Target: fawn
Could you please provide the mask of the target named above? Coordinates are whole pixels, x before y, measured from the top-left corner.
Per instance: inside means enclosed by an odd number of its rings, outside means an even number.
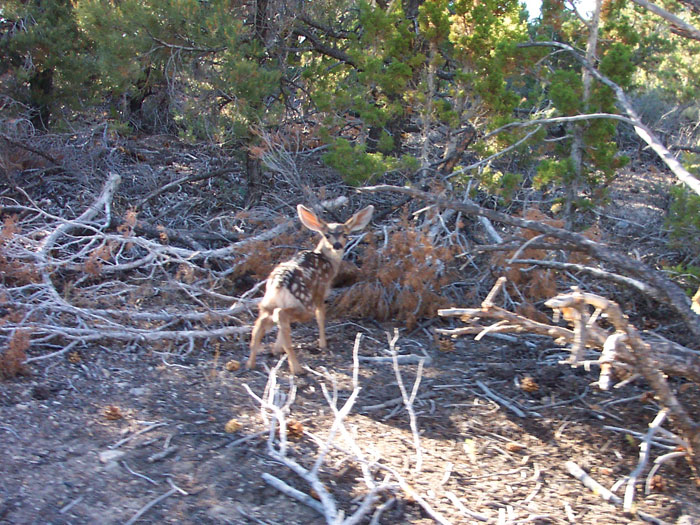
[[[321,240],[313,251],[302,251],[292,260],[278,264],[268,277],[265,294],[259,305],[259,314],[252,332],[250,346],[250,356],[247,363],[247,369],[255,368],[256,355],[260,348],[262,337],[276,322],[279,329],[273,352],[277,353],[286,352],[289,362],[290,372],[295,375],[302,371],[292,346],[291,322],[307,322],[315,312],[319,333],[319,346],[323,351],[327,346],[325,331],[325,300],[329,292],[333,279],[337,275],[349,233],[365,228],[371,219],[374,209],[371,205],[359,211],[344,223],[327,223],[320,219],[310,210],[302,205],[297,205],[298,218],[305,227],[321,234]]]

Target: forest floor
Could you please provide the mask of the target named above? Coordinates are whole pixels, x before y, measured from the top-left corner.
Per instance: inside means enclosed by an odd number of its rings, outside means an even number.
[[[314,371],[293,380],[297,392],[288,415],[290,434],[287,456],[310,469],[334,421],[321,384],[336,392],[340,407],[352,393],[353,347],[358,332],[364,336],[359,344],[359,394],[345,422],[357,447],[366,459],[402,476],[404,487],[383,495],[363,523],[410,524],[434,523],[426,507],[450,523],[481,523],[476,514],[490,523],[588,524],[641,523],[641,519],[602,499],[566,472],[565,464],[572,460],[608,489],[633,471],[639,460],[639,441],[631,432],[645,433],[659,409],[639,379],[607,393],[595,387],[596,373],[559,364],[569,353],[544,337],[522,336],[510,340],[466,337],[443,343],[423,327],[409,332],[401,323],[341,319],[330,312],[328,323],[329,350],[317,350],[315,323],[294,327],[293,337],[303,363]],[[277,359],[266,351],[259,357],[257,370],[229,370],[228,361],[246,361],[247,335],[174,355],[148,343],[127,345],[111,341],[94,342],[75,353],[33,363],[26,374],[0,382],[0,523],[134,523],[154,523],[313,524],[325,522],[319,513],[267,484],[261,475],[271,474],[308,495],[311,491],[307,483],[267,453],[269,433],[259,405],[246,388],[261,397]],[[612,245],[641,247],[652,226],[661,224],[665,202],[657,188],[672,183],[665,175],[645,170],[619,178],[607,216],[601,217],[606,240]],[[700,523],[700,493],[683,458],[665,462],[645,493],[646,470],[637,485],[636,508],[664,523]],[[338,437],[338,447],[329,449],[320,469],[321,481],[347,515],[355,511],[367,489],[349,441]],[[414,405],[421,454],[399,391],[393,362],[362,359],[387,356],[387,335],[398,329],[400,352],[426,356]],[[680,395],[697,420],[700,414],[698,385],[687,384]],[[409,394],[420,369],[416,364],[400,364],[399,368]],[[284,363],[277,375],[282,394],[287,392],[291,382]],[[488,391],[522,410],[521,415],[489,397]],[[234,433],[225,431],[231,418],[241,425]],[[669,450],[652,447],[652,459]],[[241,318],[252,324],[254,311]],[[473,514],[465,514],[456,501]]]

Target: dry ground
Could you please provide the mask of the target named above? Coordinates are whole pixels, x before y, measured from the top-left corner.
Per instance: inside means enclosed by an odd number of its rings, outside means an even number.
[[[170,482],[182,489],[156,504],[142,516],[141,523],[322,523],[320,515],[265,484],[260,475],[266,471],[307,493],[306,483],[266,455],[266,433],[243,442],[239,440],[265,430],[257,405],[242,387],[245,383],[260,395],[268,378],[263,369],[275,360],[267,353],[255,371],[226,371],[225,360],[246,358],[243,341],[222,346],[219,358],[204,350],[182,357],[104,346],[82,353],[80,362],[58,361],[33,370],[32,376],[3,382],[0,397],[3,460],[0,464],[0,520],[9,523],[124,523],[155,498],[171,490]],[[391,363],[361,363],[360,383],[362,390],[348,421],[366,455],[398,470],[431,507],[453,523],[477,522],[462,515],[444,494],[451,492],[469,509],[497,521],[499,516],[512,522],[557,523],[631,523],[635,520],[598,498],[565,472],[564,463],[572,459],[607,487],[630,472],[638,460],[638,441],[623,432],[604,428],[611,425],[643,432],[658,409],[653,403],[639,403],[642,385],[633,384],[613,393],[601,393],[589,384],[593,375],[557,364],[565,354],[542,339],[523,343],[459,340],[452,351],[439,351],[432,340],[419,334],[399,339],[402,351],[420,354],[423,349],[433,359],[424,371],[416,405],[424,461],[421,473],[415,473],[416,454],[406,411],[395,406],[374,407],[400,397]],[[306,363],[316,370],[325,369],[337,385],[341,402],[350,394],[352,340],[356,331],[366,334],[359,351],[362,356],[382,355],[388,346],[383,329],[334,321],[330,323],[331,353],[321,355],[313,348],[314,328],[306,327],[294,331]],[[638,508],[672,524],[683,514],[700,520],[700,500],[683,460],[666,463],[650,495],[639,486]],[[297,378],[298,394],[289,416],[302,423],[305,432],[325,437],[332,421],[316,375]],[[335,450],[326,461],[321,476],[344,510],[352,511],[364,489],[356,464]],[[396,501],[381,517],[378,523],[428,523],[433,522],[408,494],[399,493]],[[307,434],[292,441],[290,456],[309,466],[319,450]],[[516,402],[528,412],[521,418],[487,398],[478,381],[495,393]],[[529,394],[517,386],[526,376],[533,379],[540,389]],[[409,389],[415,379],[416,365],[400,366]],[[224,432],[226,422],[235,416],[243,427],[233,435]],[[161,459],[156,455],[171,446],[173,452]],[[110,420],[109,408],[121,416]],[[697,386],[686,393],[697,398]]]

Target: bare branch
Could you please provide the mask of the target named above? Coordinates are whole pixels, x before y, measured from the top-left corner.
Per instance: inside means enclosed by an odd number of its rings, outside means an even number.
[[[646,0],[632,0],[632,1],[666,20],[672,24],[671,31],[685,37],[696,40],[700,40],[700,30],[693,26],[674,14],[669,12],[653,3]]]

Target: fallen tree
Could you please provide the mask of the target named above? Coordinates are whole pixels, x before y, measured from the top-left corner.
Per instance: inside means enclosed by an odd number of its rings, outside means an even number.
[[[479,308],[462,308],[438,311],[441,316],[459,316],[471,325],[442,332],[451,336],[505,332],[532,333],[552,337],[571,346],[571,357],[567,363],[575,367],[582,363],[585,348],[599,349],[602,353],[595,361],[601,368],[600,387],[608,388],[611,381],[611,371],[615,366],[627,368],[647,381],[662,405],[668,409],[670,419],[680,430],[690,463],[696,476],[700,471],[700,426],[677,399],[665,375],[684,377],[700,385],[700,352],[655,335],[642,335],[629,321],[616,303],[599,295],[584,293],[579,290],[552,298],[546,303],[574,326],[570,329],[533,319],[495,306],[492,299],[505,281],[502,277]],[[700,317],[691,308],[691,302],[681,289],[663,274],[630,257],[585,236],[541,221],[524,219],[481,207],[469,200],[457,201],[411,188],[383,185],[361,188],[367,192],[391,191],[411,196],[444,209],[452,209],[468,215],[483,217],[495,222],[541,233],[530,240],[522,240],[520,248],[508,262],[512,264],[523,263],[554,267],[566,265],[632,288],[657,302],[671,307],[695,336],[700,336]],[[614,267],[616,274],[605,269],[546,260],[517,259],[524,247],[533,243],[585,254],[599,262]],[[596,323],[603,317],[614,327],[611,331],[602,328]],[[479,323],[486,319],[495,321],[489,327]],[[503,243],[506,250],[513,250],[511,243]]]
[[[68,354],[97,341],[108,340],[132,343],[145,341],[162,344],[166,354],[182,355],[191,352],[196,341],[205,341],[245,334],[251,329],[246,323],[236,322],[236,315],[248,311],[256,301],[250,297],[260,288],[255,286],[240,298],[226,294],[227,278],[244,261],[246,247],[274,238],[291,226],[292,221],[285,221],[268,230],[219,248],[191,249],[172,244],[166,228],[160,236],[140,236],[136,215],[115,226],[112,210],[112,201],[122,178],[113,172],[106,179],[100,192],[85,209],[74,218],[61,217],[48,212],[23,191],[27,203],[0,208],[4,221],[0,229],[0,318],[0,342],[5,349],[0,355],[0,375],[11,376],[21,371],[26,364]]]

